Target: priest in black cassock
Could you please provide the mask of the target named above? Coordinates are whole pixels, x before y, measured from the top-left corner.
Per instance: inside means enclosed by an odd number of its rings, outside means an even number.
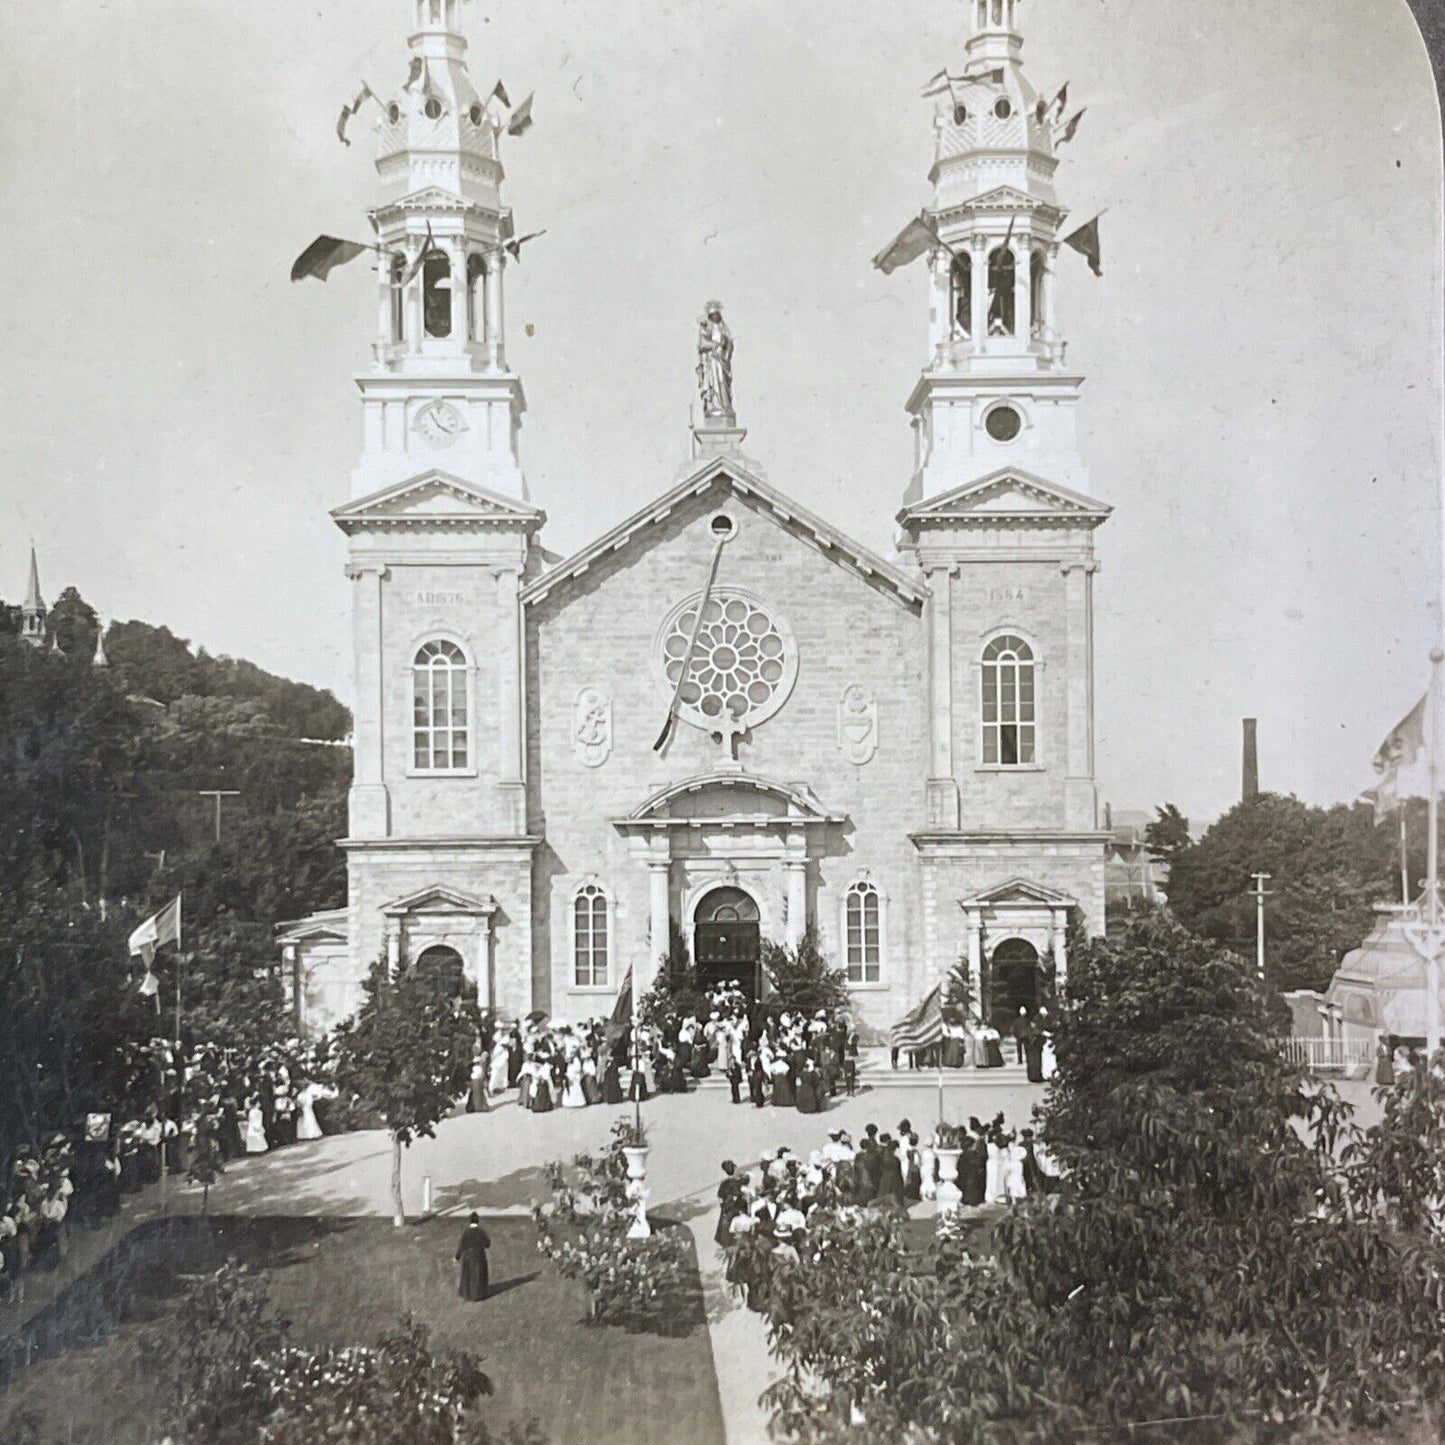
[[[460,1270],[458,1290],[460,1297],[469,1301],[486,1300],[488,1292],[488,1253],[490,1239],[480,1222],[479,1214],[472,1212],[467,1226],[462,1235],[454,1258],[460,1262]]]

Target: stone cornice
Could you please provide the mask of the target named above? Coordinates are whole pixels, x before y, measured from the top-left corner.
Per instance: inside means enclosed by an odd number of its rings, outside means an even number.
[[[997,830],[923,831],[909,835],[917,851],[927,856],[948,857],[968,857],[972,848],[1002,845],[1017,847],[1061,845],[1089,849],[1102,848],[1112,840],[1113,834],[1103,831],[1073,832],[1069,831]]]
[[[395,837],[371,839],[346,838],[339,840],[338,846],[346,850],[380,852],[447,851],[504,853],[510,851],[521,857],[528,856],[545,841],[541,836],[523,836]]]

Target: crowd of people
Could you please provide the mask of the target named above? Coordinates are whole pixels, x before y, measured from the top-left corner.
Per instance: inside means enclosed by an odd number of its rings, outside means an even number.
[[[681,1012],[638,1025],[635,1041],[630,1022],[550,1020],[541,1014],[499,1030],[474,1064],[468,1110],[482,1109],[505,1092],[515,1089],[519,1105],[533,1112],[646,1099],[657,1093],[685,1093],[697,1082],[717,1074],[729,1081],[733,1104],[747,1101],[760,1108],[769,1103],[807,1113],[824,1111],[837,1091],[856,1089],[858,1039],[844,1018],[819,1010],[810,1015],[757,1011],[736,984],[721,984],[708,992],[698,1013]]]
[[[940,1155],[951,1161],[957,1155],[957,1185],[963,1207],[978,1207],[1057,1191],[1059,1170],[1031,1129],[1008,1130],[1001,1113],[986,1124],[971,1118],[966,1129],[940,1124],[923,1143],[909,1119],[900,1120],[895,1132],[880,1132],[877,1125],[868,1123],[856,1143],[846,1129],[829,1130],[828,1143],[803,1159],[785,1145],[762,1155],[757,1178],[730,1160],[723,1162],[715,1240],[728,1253],[727,1278],[744,1291],[750,1305],[757,1305],[756,1293],[766,1287],[770,1257],[782,1252],[795,1259],[815,1211],[860,1208],[905,1210],[914,1202],[936,1199],[945,1176],[940,1172]]]
[[[1021,1006],[1012,1020],[1004,1019],[1008,1037],[992,1022],[984,1022],[975,1017],[965,1020],[962,1015],[946,1009],[941,1025],[941,1039],[925,1047],[910,1049],[892,1046],[891,1063],[895,1070],[900,1067],[900,1055],[906,1053],[909,1069],[1002,1068],[1005,1064],[1005,1043],[1009,1045],[1017,1063],[1026,1065],[1028,1080],[1037,1083],[1051,1078],[1056,1070],[1051,1021],[1046,1006],[1034,1013]]]

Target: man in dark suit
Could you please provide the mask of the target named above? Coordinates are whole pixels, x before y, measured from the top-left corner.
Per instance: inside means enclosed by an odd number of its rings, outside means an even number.
[[[472,1211],[467,1227],[462,1235],[454,1257],[460,1264],[458,1292],[461,1298],[470,1301],[481,1301],[487,1298],[489,1284],[488,1263],[489,1236],[481,1225],[479,1215]]]

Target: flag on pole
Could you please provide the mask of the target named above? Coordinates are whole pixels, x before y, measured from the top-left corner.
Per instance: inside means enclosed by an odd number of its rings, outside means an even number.
[[[292,283],[313,276],[324,282],[332,270],[351,261],[373,247],[340,238],[323,235],[318,237],[298,256],[291,269]]]
[[[1066,107],[1069,87],[1069,82],[1066,81],[1054,99],[1051,108],[1056,116],[1061,116]]]
[[[925,84],[921,91],[922,97],[929,98],[941,94],[946,91],[951,93],[955,82],[946,70],[941,70]]]
[[[630,1023],[632,1007],[632,970],[629,966],[610,1018],[610,1024],[619,1027]]]
[[[533,125],[532,110],[534,96],[530,93],[514,111],[507,126],[507,135],[518,137]]]
[[[1100,225],[1101,214],[1063,239],[1064,243],[1086,258],[1091,269],[1096,276],[1103,277],[1102,267]]]
[[[1384,816],[1406,796],[1424,795],[1429,791],[1425,766],[1430,706],[1428,691],[1388,735],[1376,753],[1373,765],[1379,781],[1373,792],[1377,819]]]
[[[939,244],[939,237],[931,219],[924,212],[910,222],[891,243],[873,258],[872,264],[886,275],[911,262]]]
[[[160,985],[157,977],[148,966],[139,987],[139,992],[142,997],[151,998],[158,995]]]
[[[403,86],[403,90],[410,90],[423,77],[425,70],[425,60],[419,56],[414,56],[410,62],[407,79]]]
[[[179,944],[181,939],[181,895],[177,895],[169,904],[147,919],[134,930],[127,941],[130,955],[143,957],[147,970],[147,979],[151,977],[150,966],[159,947],[169,943]],[[146,984],[142,983],[142,992],[146,993]]]
[[[545,228],[536,232],[527,234],[521,237],[508,240],[504,244],[504,248],[516,262],[520,260],[520,251],[522,246],[529,241],[546,234]]]
[[[962,77],[960,83],[996,87],[1003,85],[1004,73],[1003,68],[993,68]]]
[[[1061,133],[1056,140],[1056,144],[1061,145],[1071,142],[1074,138],[1087,108],[1081,108],[1067,123],[1063,128]]]
[[[942,1039],[942,984],[938,984],[912,1011],[890,1029],[890,1044],[903,1051],[920,1051],[936,1044]]]
[[[446,253],[437,245],[432,233],[430,222],[428,221],[425,241],[414,260],[404,273],[400,284],[404,288],[410,284],[421,270],[429,256],[436,255],[445,257]]]
[[[489,98],[498,100],[510,110],[511,104],[508,93],[502,80],[499,78]]]
[[[349,147],[351,143],[346,134],[346,130],[350,120],[358,113],[361,107],[368,98],[377,99],[368,84],[362,81],[360,90],[352,103],[343,105],[337,125],[337,134],[342,143]]]

